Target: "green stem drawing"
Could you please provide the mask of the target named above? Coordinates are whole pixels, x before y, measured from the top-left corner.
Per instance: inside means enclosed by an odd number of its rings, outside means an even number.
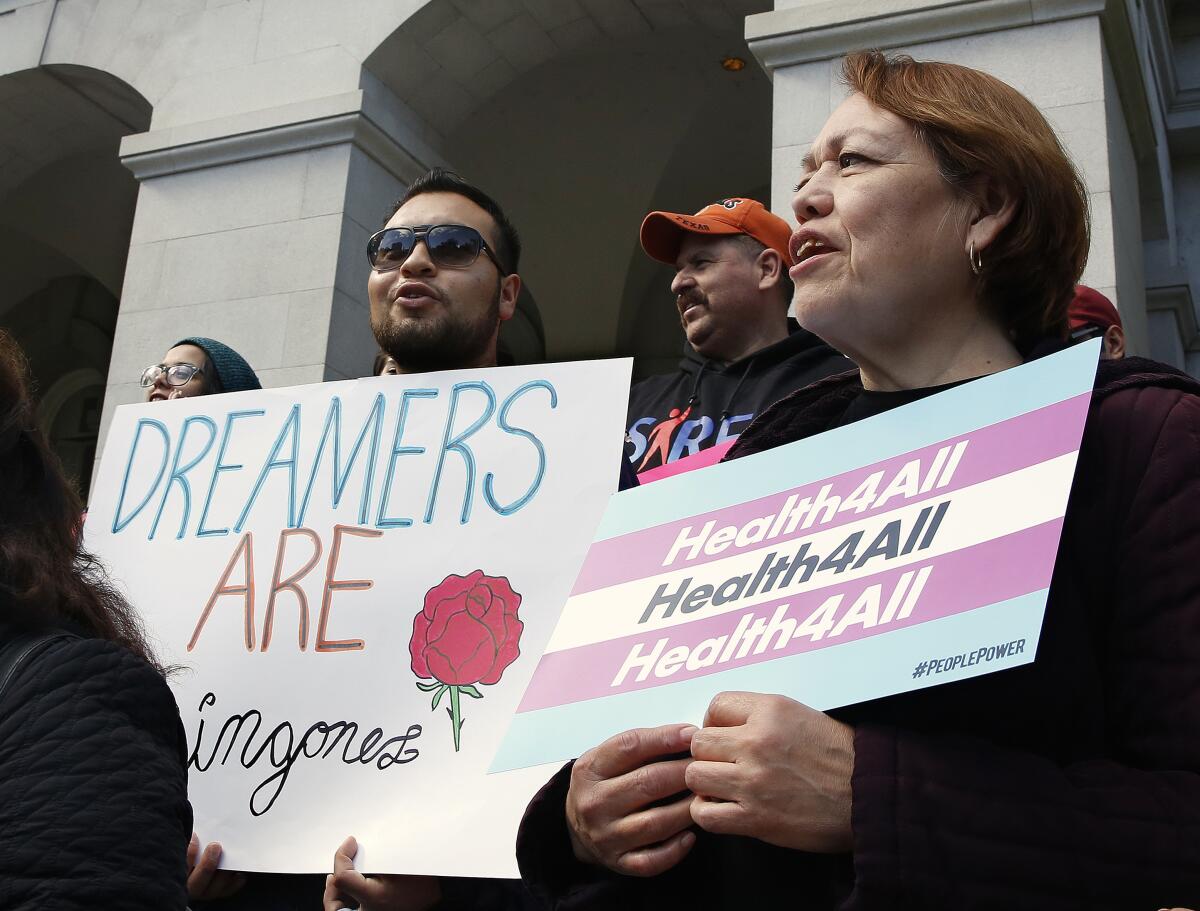
[[[461,730],[464,720],[461,713],[460,695],[464,695],[477,699],[483,698],[483,694],[473,684],[463,685],[451,685],[435,680],[429,683],[416,682],[417,687],[424,692],[432,694],[431,709],[436,710],[443,696],[449,692],[451,705],[446,710],[451,719],[456,753],[460,750]]]
[[[451,718],[452,723],[454,743],[456,752],[460,751],[460,734],[463,721],[460,709],[460,687],[456,685],[451,685],[448,687],[451,704],[447,711]]]

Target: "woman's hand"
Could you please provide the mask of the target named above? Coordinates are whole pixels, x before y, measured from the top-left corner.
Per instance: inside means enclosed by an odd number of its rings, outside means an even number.
[[[323,900],[323,911],[337,911],[341,909],[357,907],[364,911],[427,911],[441,900],[441,890],[437,877],[408,875],[379,875],[365,876],[354,869],[354,860],[358,847],[355,837],[348,837],[335,852],[333,873],[327,877]]]
[[[187,888],[190,901],[210,901],[227,898],[241,890],[245,884],[245,873],[217,869],[223,849],[219,843],[210,843],[201,852],[199,836],[193,832],[186,851],[187,867]]]
[[[674,754],[687,751],[695,726],[677,724],[627,731],[613,737],[581,756],[574,764],[566,804],[566,816],[574,854],[581,862],[600,865],[619,873],[636,876],[654,876],[680,863],[695,842],[695,834],[688,829],[692,826],[690,793],[663,805],[654,805],[686,790],[684,775],[691,759],[663,759]]]
[[[690,811],[695,823],[709,832],[750,836],[780,846],[812,852],[833,853],[852,849],[851,810],[851,776],[854,764],[854,729],[787,697],[731,691],[715,696],[706,714],[705,726],[692,737],[691,750],[695,761],[686,769],[685,782],[696,795]]]

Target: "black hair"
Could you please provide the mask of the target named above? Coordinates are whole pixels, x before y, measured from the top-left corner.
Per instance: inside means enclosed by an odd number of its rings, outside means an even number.
[[[30,394],[28,362],[11,334],[0,328],[0,620],[28,630],[72,626],[94,636],[119,643],[163,672],[149,646],[140,616],[110,580],[99,560],[82,546],[80,539],[83,506],[73,484],[65,477],[58,457],[53,453],[37,423],[36,408]]]
[[[215,394],[219,394],[225,391],[220,375],[211,356],[206,351],[204,352],[206,363],[202,378],[204,386],[204,395]]]
[[[496,201],[482,190],[465,180],[455,172],[439,167],[435,167],[415,180],[401,199],[394,206],[388,220],[407,202],[417,196],[429,193],[453,193],[469,199],[490,215],[499,230],[499,240],[495,251],[507,274],[513,274],[518,271],[521,249],[520,239],[517,230]]]

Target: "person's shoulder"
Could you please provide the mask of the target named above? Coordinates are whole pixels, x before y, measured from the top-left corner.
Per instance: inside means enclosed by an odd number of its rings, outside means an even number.
[[[1102,361],[1099,367],[1080,459],[1100,456],[1109,474],[1139,483],[1153,471],[1157,480],[1197,475],[1200,465],[1200,382],[1175,368],[1142,358],[1128,358],[1121,361]]]
[[[677,369],[669,373],[653,375],[635,383],[630,387],[629,410],[631,418],[646,416],[652,416],[646,409],[654,409],[664,405],[677,406],[683,405],[674,394],[687,383],[693,382],[694,377],[681,369]],[[639,411],[647,414],[634,414]]]
[[[657,374],[647,377],[632,384],[631,389],[631,394],[656,394],[664,390],[668,389],[682,381],[688,375],[681,368],[667,373]]]
[[[151,728],[173,739],[178,725],[178,712],[173,696],[162,675],[145,660],[118,643],[98,638],[64,636],[51,639],[36,649],[12,677],[3,700],[10,708],[4,721],[32,710],[36,712],[38,725],[44,725],[70,717],[90,718],[93,723],[105,717],[120,724]]]
[[[1128,357],[1114,360],[1101,360],[1098,365],[1093,395],[1095,399],[1101,400],[1138,390],[1145,391],[1153,398],[1172,399],[1200,395],[1200,381],[1181,370],[1172,366],[1146,358],[1136,357]],[[1122,399],[1129,402],[1129,395],[1124,395]]]
[[[1101,361],[1093,392],[1091,422],[1111,432],[1129,438],[1131,434],[1141,437],[1152,436],[1194,425],[1200,418],[1200,381],[1177,369],[1145,358],[1127,358],[1115,361]]]
[[[36,658],[29,663],[28,673],[31,677],[58,680],[75,679],[89,684],[98,676],[127,676],[137,678],[152,678],[162,683],[162,677],[146,660],[119,643],[106,639],[88,636],[68,634],[48,637],[45,644],[36,650]]]
[[[740,436],[722,461],[728,461],[811,436],[826,430],[834,419],[843,412],[851,400],[861,392],[862,388],[857,368],[852,368],[816,381],[793,392],[777,401],[759,414]]]

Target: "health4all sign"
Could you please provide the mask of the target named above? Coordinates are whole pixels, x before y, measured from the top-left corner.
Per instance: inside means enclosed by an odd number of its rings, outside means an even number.
[[[574,757],[616,732],[635,727],[701,720],[711,697],[726,689],[784,694],[823,710],[1033,661],[1092,387],[1099,344],[1089,343],[1005,372],[977,380],[887,413],[754,456],[672,477],[614,497],[493,767],[500,770]]]
[[[290,872],[326,872],[340,840],[353,833],[364,847],[359,865],[372,871],[456,875],[515,876],[513,846],[520,813],[550,772],[536,769],[497,779],[485,773],[565,600],[618,475],[629,364],[627,360],[391,377],[120,407],[108,436],[86,526],[87,540],[146,619],[162,662],[180,667],[171,680],[188,736],[190,794],[201,839],[221,841],[228,868]]]

